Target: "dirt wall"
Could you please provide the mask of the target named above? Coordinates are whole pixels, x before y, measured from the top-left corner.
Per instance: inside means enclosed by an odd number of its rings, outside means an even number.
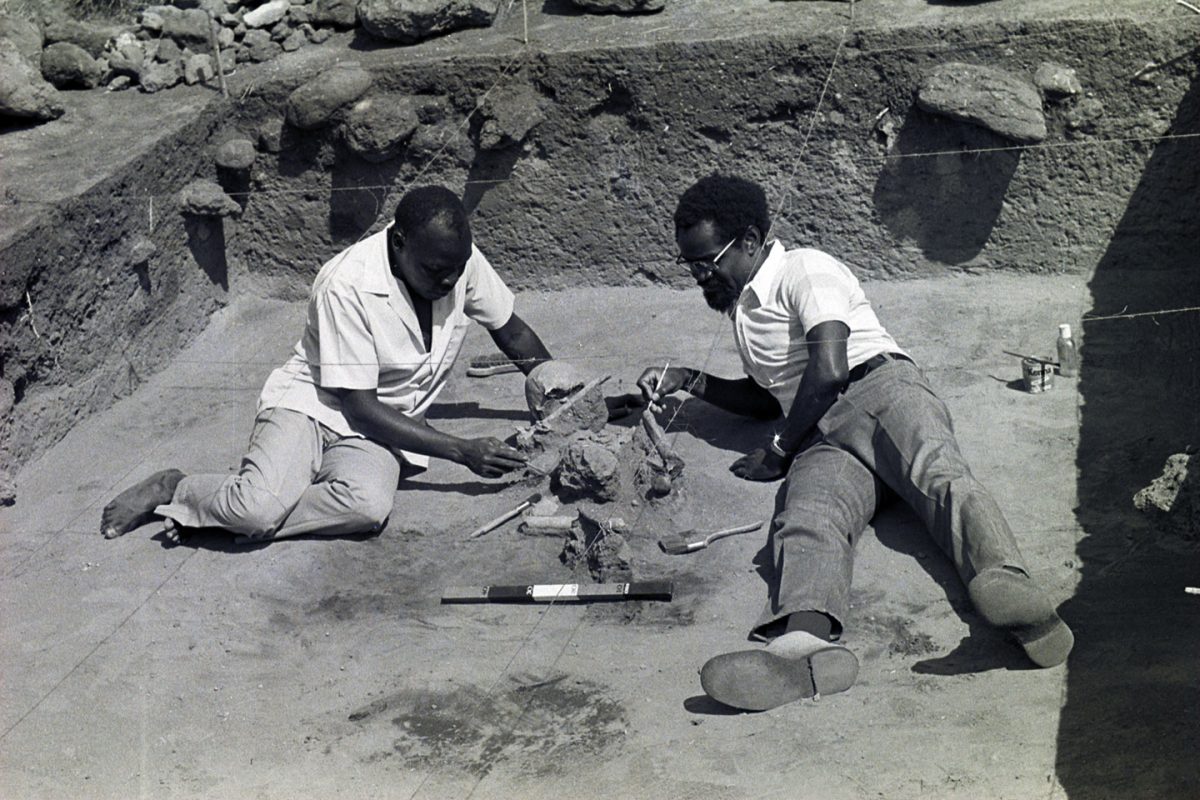
[[[2,447],[7,461],[17,464],[59,438],[78,416],[111,403],[172,354],[231,291],[301,298],[323,260],[383,223],[408,184],[439,181],[464,192],[479,243],[515,288],[554,289],[573,285],[688,284],[674,264],[670,217],[678,193],[693,179],[712,170],[735,171],[765,183],[778,214],[774,233],[786,241],[818,246],[846,259],[865,280],[989,270],[1090,274],[1113,234],[1159,135],[1164,134],[1197,68],[1194,25],[1112,22],[992,23],[959,29],[903,28],[841,35],[840,27],[809,35],[761,36],[651,46],[416,60],[400,48],[373,49],[355,41],[246,77],[227,104],[215,97],[181,129],[167,132],[147,154],[82,194],[45,211],[6,239],[0,311],[4,372],[17,394]],[[1040,146],[1021,148],[988,131],[917,110],[912,92],[928,69],[949,60],[992,65],[1029,78],[1043,61],[1075,68],[1084,93],[1045,105],[1049,135]],[[416,96],[422,103],[422,126],[395,158],[372,164],[348,150],[338,122],[312,132],[280,125],[287,94],[336,60],[358,62],[373,75],[372,98]],[[244,136],[260,146],[240,215],[200,228],[179,215],[177,192],[190,178],[218,178],[212,157],[217,145]],[[1142,208],[1159,208],[1160,241],[1175,242],[1194,221],[1174,213],[1177,187],[1166,183],[1160,197],[1141,197]],[[532,129],[487,105],[499,98],[525,105]],[[145,234],[157,250],[143,267],[130,263],[130,247]],[[155,195],[159,222],[150,230],[144,205],[113,199]]]

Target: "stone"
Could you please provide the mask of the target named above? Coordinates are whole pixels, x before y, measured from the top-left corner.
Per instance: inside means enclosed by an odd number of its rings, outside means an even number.
[[[359,0],[358,9],[359,23],[368,33],[379,38],[409,44],[464,28],[491,26],[498,12],[501,0]]]
[[[270,153],[278,153],[282,151],[283,147],[284,119],[279,117],[271,117],[261,123],[258,130],[258,139],[259,147],[264,151]]]
[[[266,28],[274,25],[284,19],[290,7],[290,0],[270,0],[270,1],[244,14],[242,21],[249,28]]]
[[[93,58],[99,57],[110,40],[114,38],[121,32],[120,28],[80,21],[63,16],[54,16],[46,21],[43,30],[44,42],[46,46],[56,43],[70,43],[84,50]]]
[[[287,20],[289,24],[297,27],[311,22],[311,8],[307,5],[296,5],[292,4],[287,16]]]
[[[15,504],[17,499],[17,491],[15,481],[7,469],[0,469],[0,506],[11,506]]]
[[[654,13],[665,9],[665,0],[570,0],[574,6],[590,13],[608,13],[623,14]]]
[[[107,87],[107,91],[120,91],[130,88],[134,83],[134,79],[127,75],[117,75],[108,82]]]
[[[184,82],[188,85],[194,85],[198,83],[204,83],[216,77],[216,72],[212,57],[207,54],[193,54],[183,60],[183,72]]]
[[[129,263],[131,267],[143,267],[147,265],[152,257],[157,254],[157,247],[154,242],[144,235],[138,235],[134,240],[130,247],[129,254]]]
[[[193,181],[182,190],[180,197],[183,213],[206,217],[224,217],[240,213],[241,208],[217,183],[203,179]]]
[[[44,44],[44,38],[41,28],[37,25],[25,19],[9,14],[0,14],[0,40],[7,40],[11,42],[19,53],[36,68],[40,70],[40,61]]]
[[[599,443],[577,435],[568,442],[557,471],[557,479],[562,489],[578,496],[586,496],[601,502],[608,502],[618,499],[621,490],[620,465],[617,455],[607,447]]]
[[[154,54],[154,60],[161,63],[168,63],[177,61],[181,59],[183,55],[183,51],[173,39],[167,38],[159,41],[158,45]]]
[[[217,36],[217,40],[219,48],[224,49],[230,48],[235,44],[236,38],[232,29],[228,27],[221,27],[218,31]]]
[[[487,96],[479,110],[483,120],[479,130],[478,141],[479,147],[484,150],[500,149],[522,142],[531,130],[543,120],[537,93],[526,84],[502,84]]]
[[[373,164],[383,162],[395,156],[416,130],[419,125],[416,103],[410,97],[393,95],[380,95],[363,98],[353,105],[347,113],[341,128],[342,139],[350,150]]]
[[[140,86],[145,93],[153,93],[174,87],[182,80],[181,62],[177,59],[164,63],[156,61],[143,69],[140,78]]]
[[[219,16],[218,21],[222,27],[232,29],[241,24],[242,14],[227,12]]]
[[[371,74],[353,62],[346,62],[326,70],[291,93],[285,104],[287,122],[295,127],[305,130],[312,130],[327,124],[338,111],[366,93],[372,82]]]
[[[565,563],[573,567],[583,562],[594,580],[603,582],[615,579],[626,581],[632,579],[632,551],[627,541],[613,521],[581,510],[579,516],[579,524],[568,532],[560,558]]]
[[[0,39],[0,117],[27,121],[44,122],[61,117],[65,111],[57,90],[43,78],[41,71],[22,56],[16,45],[10,40]]]
[[[12,410],[15,404],[15,388],[13,382],[5,378],[0,378],[0,422],[3,422],[8,416]]]
[[[139,24],[144,31],[157,34],[162,32],[164,21],[163,16],[156,11],[148,9],[144,9],[141,14],[139,20]]]
[[[42,57],[42,76],[58,89],[91,89],[99,85],[103,73],[97,61],[85,50],[77,45],[67,42],[57,42],[45,47]]]
[[[592,385],[584,396],[577,397],[592,381],[595,376],[590,376],[567,361],[551,360],[538,365],[527,375],[525,383],[525,394],[527,405],[534,420],[545,421],[554,414],[554,425],[564,432],[579,430],[601,431],[607,423],[608,412],[600,384]]]
[[[247,30],[241,45],[245,47],[248,60],[256,62],[262,62],[270,60],[283,51],[278,42],[273,41],[269,32],[262,29]]]
[[[293,29],[289,22],[285,20],[277,23],[269,29],[270,31],[272,40],[282,44],[292,33]]]
[[[247,171],[252,167],[257,155],[254,145],[250,140],[243,138],[236,138],[225,142],[218,147],[215,156],[215,161],[218,167],[234,171]]]
[[[281,47],[284,52],[293,52],[310,43],[302,31],[296,29],[281,43]]]
[[[455,164],[466,167],[474,161],[475,149],[469,137],[465,135],[459,123],[451,120],[445,120],[432,124],[422,124],[414,134],[407,145],[408,155],[417,162],[423,163],[436,157],[448,164]]]
[[[1136,493],[1133,500],[1135,508],[1149,515],[1162,530],[1189,540],[1200,539],[1200,457],[1195,454],[1182,453],[1169,456],[1161,475],[1148,486]]]
[[[117,49],[108,53],[109,71],[119,76],[126,76],[137,79],[140,75],[146,61],[145,50],[139,42],[134,41],[119,46]]]
[[[147,14],[154,14],[161,22],[159,30],[163,36],[182,42],[208,43],[210,38],[210,18],[206,12],[197,8],[181,9],[168,6],[151,6],[142,14],[142,27],[149,28],[146,23]]]
[[[315,29],[307,25],[302,27],[310,42],[314,44],[320,44],[328,40],[332,34],[331,30],[326,28],[320,29]]]
[[[1085,97],[1071,106],[1067,113],[1066,122],[1067,128],[1073,131],[1084,133],[1094,133],[1100,120],[1104,115],[1104,107],[1102,102],[1095,98]]]
[[[1044,61],[1037,69],[1034,76],[1034,83],[1048,99],[1059,100],[1077,95],[1082,93],[1082,86],[1074,69],[1063,65]]]
[[[1041,104],[1041,97],[1036,87],[1011,73],[995,68],[949,61],[933,69],[922,81],[917,91],[916,100],[918,106],[928,112],[982,127],[1017,143],[1032,144],[1045,140],[1046,124]]]
[[[341,29],[348,29],[354,27],[358,20],[358,9],[357,0],[317,0],[311,13],[311,21],[318,25],[325,25]]]

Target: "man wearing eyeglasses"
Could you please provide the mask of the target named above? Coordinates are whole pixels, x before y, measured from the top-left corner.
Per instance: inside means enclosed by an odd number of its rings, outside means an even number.
[[[838,642],[848,615],[854,543],[873,517],[886,486],[911,505],[941,549],[952,559],[977,610],[987,622],[1012,634],[1034,664],[1045,668],[1064,662],[1074,638],[1045,593],[1032,581],[1012,533],[995,501],[973,476],[957,445],[948,411],[929,386],[922,371],[883,328],[853,274],[840,261],[816,249],[791,249],[766,237],[771,223],[765,195],[760,186],[737,177],[710,175],[684,191],[674,216],[679,263],[690,270],[710,307],[730,317],[746,377],[728,380],[686,367],[646,368],[637,384],[653,409],[665,396],[682,390],[734,414],[777,421],[775,436],[732,463],[731,472],[749,481],[785,480],[783,503],[770,528],[774,559],[766,604],[750,635],[767,647],[726,653],[710,659],[701,670],[701,684],[712,698],[739,709],[764,710],[801,698],[847,690],[857,678],[858,658]]]

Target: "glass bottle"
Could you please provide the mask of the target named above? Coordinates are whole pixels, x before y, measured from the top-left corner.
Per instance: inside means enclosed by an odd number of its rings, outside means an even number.
[[[1076,376],[1079,368],[1079,356],[1077,347],[1069,324],[1060,324],[1058,338],[1056,344],[1057,353],[1059,364],[1059,374],[1066,377]]]

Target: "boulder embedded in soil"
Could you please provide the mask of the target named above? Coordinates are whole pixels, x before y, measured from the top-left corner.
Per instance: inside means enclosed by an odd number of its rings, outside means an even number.
[[[143,235],[139,235],[130,246],[129,255],[129,264],[134,267],[139,267],[146,266],[150,260],[157,252],[157,247],[152,240]]]
[[[410,97],[391,95],[369,96],[358,101],[347,113],[341,129],[342,137],[348,148],[369,162],[379,163],[394,157],[419,126],[416,103]]]
[[[622,14],[655,13],[665,9],[666,0],[571,0],[572,4],[576,7],[590,13],[609,14],[607,13]]]
[[[286,101],[286,119],[292,126],[305,130],[312,130],[327,124],[340,109],[362,96],[370,87],[372,81],[371,74],[353,62],[332,67],[293,91]]]
[[[1148,514],[1165,531],[1193,541],[1200,538],[1200,455],[1181,453],[1169,457],[1161,475],[1135,495],[1133,500],[1135,508]]]
[[[143,69],[140,78],[140,86],[145,93],[153,93],[170,88],[178,84],[183,79],[179,60],[172,60],[164,63],[156,61]]]
[[[923,79],[917,91],[916,100],[918,106],[928,112],[982,127],[1017,143],[1032,144],[1045,140],[1047,131],[1039,92],[1035,86],[1019,77],[1000,69],[956,62],[949,62],[938,66]]]
[[[183,63],[183,74],[184,82],[188,85],[194,85],[198,83],[204,83],[216,77],[216,72],[212,57],[207,54],[195,54],[184,58]]]
[[[183,212],[197,216],[208,217],[224,217],[240,213],[241,207],[231,198],[227,195],[221,186],[211,181],[202,179],[194,181],[186,186],[181,193],[180,200]]]
[[[1044,61],[1037,69],[1034,76],[1034,84],[1050,99],[1059,100],[1078,95],[1082,92],[1082,86],[1074,69],[1063,65]]]
[[[483,121],[479,131],[478,142],[481,149],[486,150],[500,149],[522,142],[533,128],[543,120],[537,93],[526,84],[501,84],[484,100],[480,110]]]
[[[155,25],[162,36],[182,42],[205,43],[210,42],[211,30],[211,20],[205,11],[198,9],[182,9],[169,6],[152,6],[143,11],[142,26],[148,30],[155,30]]]
[[[41,71],[22,56],[14,43],[0,39],[0,118],[44,122],[61,117],[65,111],[57,90],[42,77]]]
[[[116,27],[95,24],[64,17],[53,17],[46,21],[43,30],[44,42],[46,46],[56,43],[69,43],[81,48],[94,58],[98,58],[103,52],[108,42],[119,34],[121,29]]]
[[[246,49],[247,57],[251,62],[260,63],[271,60],[282,52],[282,46],[272,39],[271,35],[268,31],[261,29],[254,29],[246,32],[242,43]]]
[[[408,44],[468,27],[487,27],[493,24],[502,0],[359,0],[358,9],[359,22],[366,31],[376,37]]]
[[[110,72],[117,75],[125,75],[135,79],[139,78],[146,61],[145,52],[141,44],[135,41],[120,45],[114,50],[107,54]]]
[[[356,0],[317,0],[310,14],[311,23],[322,25],[326,25],[337,28],[346,29],[354,27],[357,23],[358,13]]]
[[[44,38],[41,28],[32,22],[10,14],[0,14],[0,40],[8,40],[15,46],[18,52],[36,68],[40,70],[40,61],[44,43]]]
[[[249,139],[237,138],[225,142],[218,147],[215,156],[215,162],[219,167],[233,171],[245,171],[251,169],[257,154],[254,145]]]
[[[45,48],[42,55],[42,76],[58,89],[91,89],[99,85],[102,74],[101,66],[87,51],[77,45],[67,42],[57,42]]]

